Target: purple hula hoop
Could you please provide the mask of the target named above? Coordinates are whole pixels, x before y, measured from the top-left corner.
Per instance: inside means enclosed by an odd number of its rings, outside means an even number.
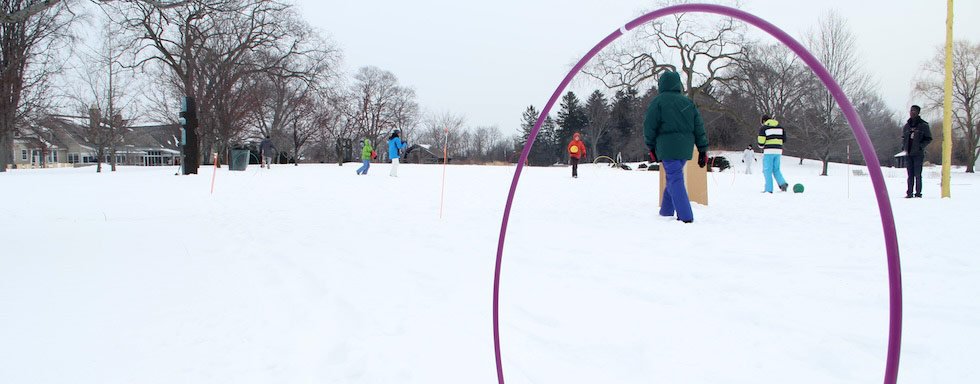
[[[890,319],[884,384],[896,384],[901,343],[902,305],[901,276],[898,243],[893,214],[879,161],[869,136],[852,104],[824,66],[802,45],[782,30],[761,18],[740,10],[720,5],[702,4],[681,4],[653,11],[637,18],[607,36],[580,59],[564,78],[545,106],[536,122],[524,147],[512,180],[502,220],[497,249],[493,293],[493,333],[498,384],[504,384],[499,331],[499,290],[503,250],[509,217],[517,185],[524,165],[542,124],[557,100],[572,79],[592,57],[614,40],[638,26],[663,16],[679,13],[697,12],[717,14],[735,18],[760,28],[784,44],[799,56],[820,79],[830,92],[846,117],[858,142],[871,176],[880,213],[886,249],[889,282]]]

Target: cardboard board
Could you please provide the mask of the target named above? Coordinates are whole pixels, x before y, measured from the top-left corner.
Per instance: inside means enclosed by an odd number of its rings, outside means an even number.
[[[692,153],[692,158],[685,163],[684,172],[684,180],[689,199],[693,203],[697,203],[708,206],[707,180],[707,169],[699,167],[694,157],[697,153],[696,147]],[[658,207],[661,203],[666,185],[666,174],[662,163],[659,170],[660,180]]]

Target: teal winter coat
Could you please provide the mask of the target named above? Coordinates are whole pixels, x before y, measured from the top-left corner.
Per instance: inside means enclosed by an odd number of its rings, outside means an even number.
[[[694,103],[682,94],[682,86],[679,74],[675,72],[666,72],[659,78],[658,85],[659,94],[652,100],[647,109],[644,122],[644,135],[647,148],[654,149],[658,160],[689,160],[693,158],[693,149],[695,145],[701,153],[706,153],[708,142],[700,113]]]

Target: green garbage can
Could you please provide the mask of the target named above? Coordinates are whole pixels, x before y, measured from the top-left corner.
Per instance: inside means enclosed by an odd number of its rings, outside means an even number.
[[[250,151],[245,149],[232,149],[231,152],[231,157],[229,166],[229,170],[234,171],[245,171],[247,166],[249,162]]]

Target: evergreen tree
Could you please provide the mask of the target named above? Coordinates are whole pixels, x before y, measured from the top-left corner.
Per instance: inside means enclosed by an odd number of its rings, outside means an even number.
[[[537,166],[545,166],[553,164],[555,159],[553,142],[555,134],[555,124],[553,119],[549,115],[546,119],[538,133],[530,151],[527,161],[528,165]],[[532,105],[527,108],[523,114],[521,128],[521,134],[518,151],[522,151],[527,142],[540,114]]]
[[[525,145],[536,122],[539,115],[539,113],[533,105],[530,105],[524,112],[522,116],[521,131],[520,141],[519,143],[522,148]],[[522,150],[519,147],[518,150]]]
[[[613,157],[619,152],[623,153],[624,158],[640,158],[646,152],[641,148],[635,148],[638,142],[642,144],[642,120],[637,118],[637,110],[639,106],[638,93],[635,88],[631,87],[617,91],[612,102],[610,117],[612,141],[609,156]]]
[[[539,165],[548,166],[556,163],[560,158],[559,149],[563,146],[558,142],[561,138],[556,122],[551,116],[547,116],[541,128],[535,147],[541,149],[538,151],[532,151],[537,155],[535,163]]]
[[[586,123],[584,129],[585,135],[591,142],[591,152],[593,157],[609,153],[611,147],[611,143],[609,131],[610,125],[610,114],[607,100],[602,92],[595,90],[588,99],[584,108]]]
[[[558,158],[561,160],[565,159],[564,152],[564,145],[571,141],[572,135],[576,132],[582,132],[586,126],[587,120],[586,112],[580,101],[574,93],[569,91],[562,97],[561,104],[561,110],[558,112],[557,125],[555,140]]]

